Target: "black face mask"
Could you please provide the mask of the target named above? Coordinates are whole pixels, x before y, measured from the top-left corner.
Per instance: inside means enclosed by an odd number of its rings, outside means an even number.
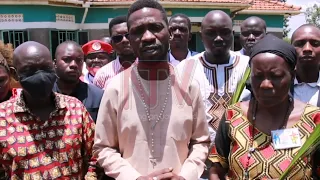
[[[52,90],[53,87],[57,77],[54,71],[50,71],[50,72],[42,70],[37,70],[33,75],[29,76],[20,76],[20,83],[24,90],[28,92],[31,96],[37,99],[40,99],[48,97],[51,94]]]

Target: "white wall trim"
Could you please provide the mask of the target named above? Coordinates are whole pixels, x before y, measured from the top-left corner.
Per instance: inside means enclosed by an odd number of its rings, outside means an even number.
[[[109,23],[86,23],[85,22],[83,30],[84,29],[109,29]]]
[[[76,30],[80,29],[80,23],[66,22],[0,22],[0,30],[22,30],[27,29],[42,28],[55,29],[72,30]],[[109,25],[109,23],[87,23],[83,25],[82,29],[108,29]]]
[[[80,23],[66,22],[0,22],[0,30],[22,30],[26,29],[43,28],[53,29],[70,30],[76,30],[81,29],[81,25]],[[84,23],[82,29],[108,29],[109,25],[109,23]],[[267,31],[270,32],[282,32],[284,28],[267,27]],[[240,26],[234,26],[233,28],[235,32],[240,32]],[[199,17],[197,21],[191,21],[194,22],[201,22]],[[110,18],[109,21],[110,23]]]
[[[55,28],[60,29],[75,30],[79,28],[79,24],[70,22],[30,22],[10,23],[2,22],[1,24],[0,22],[0,26],[3,31],[3,29],[8,30],[13,29],[17,30],[37,28]]]

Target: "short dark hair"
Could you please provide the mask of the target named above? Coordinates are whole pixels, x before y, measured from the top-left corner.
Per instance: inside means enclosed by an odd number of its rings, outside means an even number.
[[[124,15],[120,15],[122,16],[118,16],[112,19],[109,24],[109,33],[111,37],[112,34],[112,30],[113,26],[123,23],[126,23],[127,21],[127,17]]]
[[[154,0],[137,0],[132,4],[128,10],[127,19],[129,19],[130,15],[135,12],[146,7],[148,8],[152,8],[156,9],[160,11],[163,17],[163,19],[168,26],[168,21],[165,9],[163,7],[160,3]],[[129,24],[128,22],[128,27],[130,27]]]
[[[58,54],[61,48],[62,47],[66,45],[69,45],[70,44],[80,49],[81,49],[82,52],[82,48],[77,42],[69,40],[67,40],[63,42],[56,47],[55,56],[54,58],[56,59],[58,56]]]
[[[187,15],[180,13],[176,13],[178,14],[175,14],[170,18],[169,23],[172,22],[170,21],[177,17],[181,17],[187,20],[187,23],[189,31],[191,31],[191,21]]]

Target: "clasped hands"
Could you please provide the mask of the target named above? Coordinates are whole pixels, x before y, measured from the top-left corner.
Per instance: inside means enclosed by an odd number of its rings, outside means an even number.
[[[164,169],[153,172],[150,174],[146,176],[140,176],[140,177],[136,179],[138,180],[184,180],[186,179],[172,172],[173,170],[173,168],[166,168]]]

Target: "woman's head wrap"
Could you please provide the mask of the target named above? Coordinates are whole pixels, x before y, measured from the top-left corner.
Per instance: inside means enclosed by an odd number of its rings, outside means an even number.
[[[294,72],[297,61],[297,54],[295,48],[290,44],[289,44],[281,39],[278,38],[271,34],[268,34],[254,46],[251,51],[249,64],[251,65],[251,60],[257,55],[263,53],[271,53],[281,57],[282,58],[286,61],[289,66],[291,71]],[[292,80],[290,90],[290,96],[293,97],[294,91],[294,77],[292,77]]]
[[[271,34],[267,34],[264,38],[259,41],[252,49],[250,56],[250,64],[253,57],[261,53],[271,53],[281,57],[287,62],[290,67],[292,71],[294,70],[297,62],[297,54],[295,48],[290,44],[289,44],[281,39],[278,38]]]

